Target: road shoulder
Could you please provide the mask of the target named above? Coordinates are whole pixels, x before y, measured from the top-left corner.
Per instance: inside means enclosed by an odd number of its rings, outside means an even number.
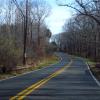
[[[10,73],[4,73],[4,74],[0,74],[0,81],[3,81],[6,80],[20,76],[33,72],[33,71],[37,71],[47,67],[53,65],[59,62],[60,60],[58,56],[53,56],[52,58],[48,58],[46,61],[42,61],[36,66],[29,67],[29,69],[26,69],[25,70],[23,69],[23,70],[18,70],[17,72],[15,71]],[[48,60],[48,59],[50,59]],[[50,61],[49,61],[50,60]]]

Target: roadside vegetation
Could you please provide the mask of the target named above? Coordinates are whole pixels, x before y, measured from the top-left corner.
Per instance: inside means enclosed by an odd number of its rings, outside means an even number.
[[[95,62],[88,59],[87,58],[87,62],[90,68],[90,69],[95,77],[100,81],[100,64]]]
[[[20,65],[20,67],[17,67],[17,69],[9,72],[4,73],[0,73],[0,80],[5,79],[7,79],[14,76],[18,76],[28,72],[34,71],[42,68],[48,67],[53,64],[55,64],[59,62],[59,58],[55,55],[51,55],[53,56],[49,56],[45,58],[43,58],[40,60],[36,62],[35,63],[34,67],[33,65],[28,65],[23,67],[23,69]]]
[[[57,62],[58,60],[53,54],[55,50],[56,49],[55,44],[49,42],[52,34],[45,23],[46,18],[49,16],[51,9],[51,8],[48,3],[44,0],[5,0],[5,2],[2,2],[2,6],[0,6],[0,78],[8,77],[14,75],[28,71],[29,71],[41,68],[44,66],[48,66],[50,64]]]
[[[100,1],[98,0],[72,0],[75,2],[71,4],[68,4],[63,2],[59,2],[58,5],[62,7],[63,6],[71,8],[73,11],[74,12],[75,12],[72,18],[66,21],[63,27],[63,31],[65,31],[59,34],[59,35],[55,37],[55,41],[57,41],[59,48],[62,51],[69,52],[67,53],[77,55],[92,59],[93,60],[97,62],[99,62],[100,60]],[[59,1],[61,0],[57,0]]]

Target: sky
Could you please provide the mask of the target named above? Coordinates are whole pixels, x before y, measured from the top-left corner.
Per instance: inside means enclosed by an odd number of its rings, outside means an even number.
[[[72,15],[72,14],[71,10],[66,7],[64,7],[58,6],[56,0],[45,0],[50,4],[51,8],[51,11],[50,16],[48,16],[47,20],[46,18],[46,23],[49,29],[51,30],[52,34],[57,34],[63,31],[63,28],[62,28],[66,20],[70,19]]]

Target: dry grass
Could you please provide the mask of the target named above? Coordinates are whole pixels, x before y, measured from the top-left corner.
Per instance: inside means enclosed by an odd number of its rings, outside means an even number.
[[[95,62],[88,60],[87,61],[90,66],[90,68],[92,72],[99,81],[100,81],[100,68],[95,67],[96,63],[97,62]]]
[[[25,69],[19,70],[14,71],[9,73],[4,74],[0,74],[0,79],[6,79],[11,77],[20,75],[24,73],[33,71],[39,69],[43,68],[44,67],[48,67],[49,65],[57,63],[59,60],[60,59],[56,56],[51,56],[47,57],[43,59],[38,61],[38,63],[33,66],[30,67]],[[20,65],[20,67],[21,67],[21,66]]]

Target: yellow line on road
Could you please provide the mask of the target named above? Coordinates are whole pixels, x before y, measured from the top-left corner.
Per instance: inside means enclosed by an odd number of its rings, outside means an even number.
[[[15,96],[10,98],[10,100],[23,100],[24,98],[35,90],[39,88],[39,87],[43,85],[51,79],[62,73],[65,69],[65,68],[70,66],[72,62],[72,61],[66,66],[65,66],[52,74],[51,75],[47,77],[32,85],[21,92],[19,93]]]

